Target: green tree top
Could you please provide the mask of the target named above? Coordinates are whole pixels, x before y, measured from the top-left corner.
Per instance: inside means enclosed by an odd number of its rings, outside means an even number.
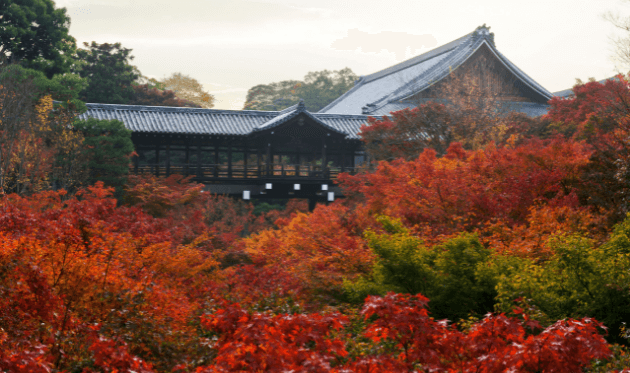
[[[304,81],[291,80],[259,85],[252,87],[248,92],[244,109],[247,110],[262,110],[277,111],[298,103],[300,99],[303,99],[307,110],[313,112],[317,112],[351,88],[358,77],[350,68],[345,68],[341,70],[333,71],[326,70],[314,72],[310,72],[305,76]]]
[[[134,97],[134,91],[132,85],[138,77],[133,66],[128,63],[135,57],[130,55],[131,49],[123,48],[120,43],[111,44],[107,43],[100,44],[93,42],[90,44],[84,42],[84,46],[88,49],[81,49],[77,50],[77,54],[80,60],[77,67],[77,71],[81,77],[88,79],[88,87],[81,92],[81,99],[86,102],[95,103],[122,104],[126,104]]]
[[[51,0],[0,0],[0,55],[4,55],[7,59],[6,63],[20,62],[23,66],[44,72],[49,79],[54,75],[68,72],[74,62],[73,57],[76,50],[76,40],[68,34],[70,19],[65,8],[55,9],[55,3]]]

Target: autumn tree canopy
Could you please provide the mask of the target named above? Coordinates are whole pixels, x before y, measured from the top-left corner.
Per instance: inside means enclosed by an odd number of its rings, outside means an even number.
[[[346,198],[308,212],[304,201],[290,200],[284,210],[256,209],[248,202],[206,192],[203,185],[183,176],[127,175],[133,147],[129,132],[120,121],[73,121],[85,104],[76,96],[100,85],[118,102],[210,106],[213,98],[195,84],[190,102],[159,80],[144,79],[129,62],[129,51],[118,44],[93,44],[83,51],[85,76],[57,74],[53,76],[15,64],[0,67],[0,371],[21,373],[284,372],[378,373],[411,371],[470,372],[630,372],[630,312],[630,215],[626,215],[630,163],[628,153],[629,84],[626,78],[575,85],[573,98],[555,98],[545,119],[496,115],[495,95],[483,91],[473,78],[462,84],[455,75],[441,88],[443,97],[372,123],[362,131],[369,150],[379,161],[371,172],[338,176]],[[349,68],[336,72],[309,73],[303,82],[281,82],[261,94],[253,91],[251,105],[277,105],[285,99],[333,98],[353,82]],[[124,80],[106,79],[117,70]],[[326,103],[312,99],[310,110]]]
[[[195,79],[187,75],[180,73],[173,73],[172,75],[160,81],[161,85],[163,85],[164,89],[173,91],[179,99],[191,102],[203,108],[210,108],[214,107],[214,103],[215,97],[203,90],[203,86]]]
[[[79,91],[84,85],[83,81],[70,74],[65,76],[57,75],[50,80],[40,71],[24,68],[17,64],[0,66],[0,186],[2,192],[31,193],[50,188],[53,184],[71,190],[86,180],[84,166],[87,159],[79,156],[82,146],[83,137],[71,128],[76,114],[84,105],[77,97]],[[53,109],[53,97],[65,101]]]
[[[134,105],[159,106],[182,107],[192,107],[201,108],[202,106],[197,104],[194,102],[183,99],[177,97],[175,92],[171,90],[161,90],[155,87],[151,87],[148,83],[139,85],[134,84],[132,87],[134,91],[134,94],[132,98],[127,104]]]

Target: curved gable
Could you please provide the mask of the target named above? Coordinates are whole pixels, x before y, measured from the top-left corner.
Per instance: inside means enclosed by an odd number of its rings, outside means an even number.
[[[497,50],[494,44],[494,36],[485,25],[478,28],[473,32],[448,44],[399,64],[362,78],[355,87],[321,110],[320,113],[367,114],[380,113],[386,108],[395,106],[399,103],[431,88],[462,66],[481,49],[485,48],[510,76],[515,85],[519,88],[522,95],[529,97],[528,101],[543,105],[553,96],[552,94],[517,67]]]

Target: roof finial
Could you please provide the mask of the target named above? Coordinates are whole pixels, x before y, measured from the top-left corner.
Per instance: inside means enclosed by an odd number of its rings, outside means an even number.
[[[476,28],[474,34],[475,37],[479,38],[479,37],[487,39],[494,46],[495,46],[494,39],[494,33],[490,32],[490,26],[486,26],[485,22],[483,25]]]
[[[306,110],[305,106],[304,101],[303,99],[300,99],[298,104],[297,109],[299,111],[304,111]]]

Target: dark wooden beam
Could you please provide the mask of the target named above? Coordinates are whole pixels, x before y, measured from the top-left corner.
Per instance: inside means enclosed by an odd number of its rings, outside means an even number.
[[[166,149],[166,177],[169,177],[170,175],[170,144],[167,144]]]
[[[201,166],[202,154],[201,147],[202,149],[201,144],[198,144],[197,147],[197,164],[196,166],[197,170],[196,175],[197,173],[197,177],[203,177],[203,174]]]
[[[228,178],[232,178],[232,140],[228,140],[228,155],[227,153],[228,161]]]
[[[323,137],[322,140],[322,177],[327,177],[327,171],[326,173],[327,167],[327,156],[326,147],[327,149],[326,141],[326,137]]]
[[[262,175],[261,176],[262,170],[262,149],[260,145],[259,145],[257,149],[257,163],[258,173],[258,177],[259,179]]]
[[[189,174],[190,153],[189,145],[188,142],[186,142],[185,147],[185,175],[188,176]]]
[[[218,139],[215,139],[214,144],[214,165],[215,163],[214,172],[214,176],[215,178],[218,177],[219,165],[219,144]]]
[[[156,159],[156,165],[155,176],[158,177],[159,177],[160,172],[159,167],[160,169],[160,159],[159,154],[160,156],[160,148],[159,144],[156,144],[156,156],[155,161]]]
[[[243,178],[247,178],[248,164],[248,149],[246,144],[244,144],[243,154],[244,158],[243,167]]]
[[[271,145],[272,144],[268,143],[267,150],[266,159],[267,157],[266,168],[266,175],[269,176],[271,175],[272,165]]]

